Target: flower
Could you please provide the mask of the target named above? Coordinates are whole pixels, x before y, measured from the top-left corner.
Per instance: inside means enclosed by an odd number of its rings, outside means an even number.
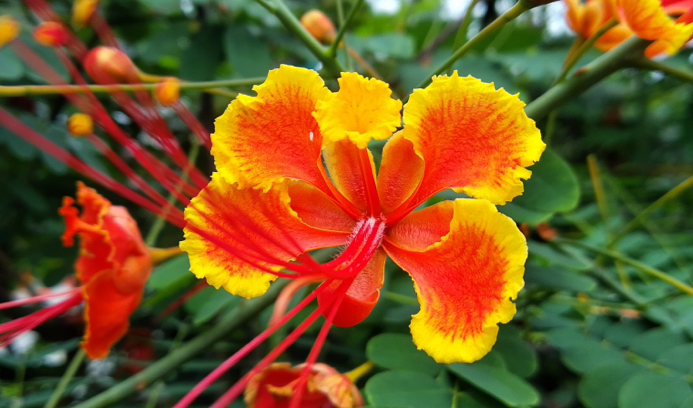
[[[93,129],[94,127],[92,118],[88,115],[83,113],[75,113],[69,117],[66,126],[68,133],[74,136],[80,137],[89,135],[93,133]]]
[[[313,9],[308,11],[301,17],[300,22],[304,29],[310,33],[315,39],[324,44],[331,44],[336,39],[336,29],[330,18],[325,15],[322,11]]]
[[[78,182],[77,202],[82,208],[82,214],[74,206],[75,200],[66,196],[58,213],[65,218],[66,230],[62,238],[64,246],[73,246],[75,234],[80,238],[80,254],[75,264],[75,274],[81,286],[68,292],[38,296],[28,299],[0,304],[0,309],[41,302],[47,299],[60,297],[62,300],[35,313],[7,323],[0,324],[0,343],[7,344],[22,334],[80,304],[84,304],[85,335],[81,345],[89,359],[103,359],[108,355],[111,347],[125,335],[129,326],[129,317],[139,306],[147,280],[154,265],[180,253],[179,248],[165,249],[148,248],[143,241],[136,223],[124,207],[114,206],[94,190]]]
[[[587,0],[584,5],[578,0],[564,0],[567,9],[566,14],[566,20],[570,28],[576,33],[580,35],[584,38],[589,38],[614,17],[616,13],[612,0]]]
[[[0,48],[1,48],[13,41],[19,34],[20,30],[20,26],[18,22],[12,17],[8,15],[2,15],[0,18]]]
[[[304,387],[300,404],[301,408],[354,408],[363,406],[363,400],[357,388],[348,378],[327,365],[318,363],[311,366],[309,375]],[[244,401],[249,408],[272,408],[289,407],[291,398],[295,396],[297,384],[299,384],[304,365],[300,365],[293,368],[287,363],[274,363],[251,378],[245,391]]]
[[[62,23],[51,21],[41,23],[33,30],[33,37],[36,42],[47,47],[61,47],[67,44],[69,38],[69,34],[65,27]]]
[[[512,301],[524,284],[522,278],[527,252],[526,240],[511,219],[497,212],[494,204],[504,204],[523,192],[522,181],[532,173],[525,168],[538,160],[545,147],[533,121],[527,118],[519,99],[471,77],[435,77],[430,87],[414,91],[400,118],[401,102],[391,99],[387,84],[352,73],[341,74],[339,92],[331,93],[315,71],[287,66],[271,71],[265,83],[255,87],[256,97],[240,95],[217,120],[211,142],[217,173],[184,211],[187,224],[181,249],[189,254],[192,272],[214,286],[246,298],[260,297],[277,277],[324,283],[312,294],[318,299],[318,309],[330,324],[345,327],[357,324],[367,317],[378,300],[383,281],[386,255],[411,275],[421,308],[410,325],[414,343],[440,363],[471,362],[482,358],[495,343],[499,323],[509,322],[516,311]],[[432,196],[448,188],[475,198],[446,201],[412,212]],[[307,254],[315,248],[344,246],[338,257],[321,266]],[[387,140],[377,176],[373,158],[367,147],[369,140]],[[404,120],[404,129],[392,135]]]

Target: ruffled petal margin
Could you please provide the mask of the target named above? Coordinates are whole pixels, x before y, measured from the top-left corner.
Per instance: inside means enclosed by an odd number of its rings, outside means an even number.
[[[402,107],[402,102],[390,98],[392,93],[387,83],[373,78],[367,79],[355,73],[342,73],[338,80],[340,87],[339,91],[318,102],[316,111],[314,115],[318,122],[324,138],[322,147],[341,140],[349,140],[360,149],[365,149],[371,140],[383,140],[389,138],[396,129],[401,126],[400,112]]]
[[[318,101],[327,98],[330,93],[317,73],[311,70],[283,65],[278,69],[270,71],[267,80],[262,85],[253,87],[257,97],[239,95],[215,122],[215,132],[212,136],[212,152],[218,173],[229,183],[238,183],[241,188],[257,188],[266,191],[274,184],[287,178],[302,180],[327,192],[327,188],[318,167],[322,145],[322,138],[319,127],[312,114]]]
[[[425,171],[421,185],[413,201],[418,203],[438,192],[449,188],[476,198],[486,199],[495,204],[504,204],[523,192],[522,179],[530,178],[531,172],[525,168],[538,161],[545,147],[534,121],[528,118],[523,110],[525,104],[502,89],[496,91],[493,84],[486,84],[472,77],[460,78],[455,71],[451,77],[444,76],[434,77],[431,85],[424,89],[416,89],[404,109],[404,124],[403,137],[413,143],[416,152],[424,161]]]
[[[492,204],[484,200],[460,199],[452,203],[433,206],[404,218],[388,234],[383,246],[388,255],[413,278],[421,309],[413,318],[410,326],[414,343],[439,363],[472,362],[478,360],[488,353],[495,342],[498,331],[498,323],[508,323],[517,311],[512,301],[523,286],[524,263],[527,257],[527,242],[512,220],[498,212]],[[424,247],[446,228],[449,232],[430,246]]]
[[[349,233],[341,231],[333,231],[314,228],[304,223],[290,206],[291,202],[287,183],[276,184],[267,192],[249,188],[243,189],[236,184],[230,184],[216,172],[210,183],[192,201],[185,211],[185,240],[180,243],[181,249],[188,253],[192,272],[199,278],[206,278],[208,283],[218,289],[222,287],[232,294],[248,298],[258,297],[265,293],[276,276],[272,273],[283,269],[283,265],[308,250],[342,245],[346,243]]]

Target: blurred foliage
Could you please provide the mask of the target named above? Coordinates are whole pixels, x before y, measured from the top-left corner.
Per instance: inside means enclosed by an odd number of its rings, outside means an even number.
[[[561,240],[547,241],[544,231],[633,258],[685,283],[693,284],[693,191],[687,190],[661,207],[607,248],[608,244],[630,220],[693,173],[693,86],[662,74],[629,68],[618,72],[538,122],[549,148],[525,185],[525,195],[500,209],[531,233],[525,288],[519,295],[515,320],[501,327],[497,345],[482,361],[469,365],[439,365],[412,344],[407,325],[418,309],[410,278],[390,262],[380,304],[364,323],[349,329],[333,329],[319,359],[345,372],[370,359],[378,368],[358,382],[369,408],[507,407],[693,408],[693,298],[638,268]],[[104,0],[103,13],[132,60],[145,72],[195,81],[259,77],[283,63],[321,70],[322,65],[277,19],[253,0]],[[62,196],[73,195],[78,174],[0,127],[0,295],[4,301],[26,271],[50,287],[71,273],[76,251],[61,246],[62,222],[56,212]],[[145,351],[161,359],[232,312],[241,301],[223,291],[205,288],[164,319],[156,317],[197,284],[184,256],[155,269],[143,305],[131,321],[133,329],[102,365],[89,364],[69,383],[64,403],[85,401],[152,363]],[[358,12],[345,40],[388,82],[399,97],[404,97],[451,54],[461,20],[450,20],[439,0],[404,0],[395,14],[375,14],[367,4]],[[453,65],[460,75],[470,75],[504,88],[528,103],[546,91],[559,72],[572,42],[571,34],[549,31],[546,26],[563,15],[539,7],[503,28]],[[30,352],[0,351],[0,407],[43,406],[70,361],[49,356],[75,354],[80,323],[61,321],[37,330],[42,338]],[[266,326],[271,310],[267,310],[150,386],[111,406],[169,406]],[[87,144],[66,135],[64,123],[74,109],[58,96],[3,98],[0,103],[24,123],[94,167],[123,182],[124,177]],[[230,101],[229,97],[184,90],[183,99],[208,129]],[[42,80],[7,48],[0,50],[1,85],[42,84]],[[203,394],[197,405],[211,403],[281,339],[281,332]],[[337,23],[339,0],[308,0],[287,2],[294,15],[319,7]],[[0,2],[0,14],[11,14],[21,21],[26,44],[33,44],[28,33],[36,21],[18,1]],[[471,36],[509,2],[489,0],[480,4],[466,36]],[[148,139],[113,101],[100,98],[127,134],[146,144]],[[304,360],[318,332],[313,327],[282,358],[297,363]],[[117,196],[102,191],[114,204],[127,206],[147,232],[156,219]],[[163,111],[166,122],[187,149],[191,145],[188,131],[171,111]],[[167,226],[156,241],[159,246],[176,245],[183,233]],[[690,50],[685,50],[664,63],[690,71]],[[58,0],[49,3],[58,14],[68,19],[70,2]],[[65,73],[50,51],[34,46],[50,65]],[[99,44],[93,33],[85,28],[77,33],[89,47]],[[196,162],[208,174],[213,162],[205,152]],[[597,158],[591,174],[586,159],[589,154]],[[581,64],[599,55],[590,51]],[[430,202],[454,196],[445,192]],[[164,156],[151,144],[153,154]],[[347,11],[353,2],[344,1]]]

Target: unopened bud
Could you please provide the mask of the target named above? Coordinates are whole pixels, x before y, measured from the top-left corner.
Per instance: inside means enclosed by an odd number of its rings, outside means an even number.
[[[90,20],[96,11],[99,4],[99,0],[77,0],[73,3],[72,14],[72,21],[74,26],[79,27],[84,27]]]
[[[180,93],[180,80],[176,78],[171,77],[167,77],[160,81],[157,85],[154,91],[154,96],[157,101],[163,106],[168,107],[175,105],[179,101]]]
[[[65,45],[69,39],[69,35],[64,25],[58,22],[49,21],[41,23],[33,32],[33,37],[36,42],[44,46],[51,47],[61,47]]]
[[[15,19],[8,15],[0,16],[0,47],[2,47],[14,40],[18,36],[20,29],[20,25]]]
[[[300,20],[302,25],[315,39],[324,44],[330,44],[335,41],[336,34],[336,30],[332,21],[322,12],[318,10],[310,10],[303,15]]]
[[[88,74],[96,83],[105,85],[117,83],[133,83],[138,81],[138,70],[128,56],[121,51],[112,47],[100,46],[90,50],[83,62],[85,69]]]
[[[93,133],[93,120],[89,115],[81,113],[75,113],[68,119],[67,124],[67,129],[70,134],[78,137],[85,136],[89,135]]]

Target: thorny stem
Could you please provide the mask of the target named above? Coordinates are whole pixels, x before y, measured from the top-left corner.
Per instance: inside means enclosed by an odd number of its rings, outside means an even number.
[[[99,408],[108,406],[149,385],[158,379],[166,375],[186,361],[208,348],[213,344],[223,338],[272,304],[288,281],[278,281],[273,284],[269,290],[263,297],[247,301],[225,317],[221,318],[216,325],[145,369],[141,372],[121,382],[98,395],[72,408]]]
[[[659,71],[668,75],[686,82],[693,83],[693,72],[679,69],[647,58],[642,57],[630,63],[631,66],[642,69],[654,71]]]
[[[0,97],[34,96],[39,95],[68,94],[109,93],[120,91],[151,91],[157,87],[159,83],[150,83],[148,84],[132,84],[102,85],[34,85],[12,86],[0,86]],[[193,82],[180,82],[180,90],[195,90],[200,89],[214,91],[214,88],[252,86],[263,82],[266,78],[253,78],[228,80]]]
[[[459,48],[444,62],[437,68],[422,82],[416,88],[423,88],[430,84],[432,77],[447,72],[454,63],[490,35],[498,30],[531,8],[525,1],[518,1],[513,7],[500,16],[471,39]]]
[[[80,347],[67,368],[50,398],[44,406],[44,408],[54,408],[60,400],[69,383],[76,373],[79,367],[85,358],[86,354],[82,348]]]

